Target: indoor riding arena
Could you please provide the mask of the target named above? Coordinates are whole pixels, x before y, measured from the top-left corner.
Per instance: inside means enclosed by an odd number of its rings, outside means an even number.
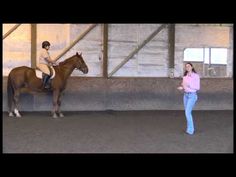
[[[3,31],[3,66],[3,97],[2,142],[3,153],[158,153],[234,153],[233,121],[233,24],[228,23],[224,24],[209,23],[205,24],[188,23],[154,24],[118,24],[114,23],[102,24],[59,24],[55,23],[23,24],[4,23],[2,27]],[[47,51],[54,63],[50,73],[55,73],[49,81],[50,88],[46,90],[43,86],[42,73],[37,67],[41,53],[43,41],[50,41],[50,47]],[[184,78],[193,78],[186,67],[190,61],[197,74],[200,82],[199,89],[194,89]],[[190,112],[184,106],[185,95],[190,93],[187,88],[194,90],[197,95],[197,99]],[[194,127],[194,134],[186,133],[190,114],[192,114],[192,120]],[[27,71],[11,74],[17,67],[28,68]],[[37,86],[42,89],[36,90],[31,89]],[[37,68],[39,75],[34,74]]]

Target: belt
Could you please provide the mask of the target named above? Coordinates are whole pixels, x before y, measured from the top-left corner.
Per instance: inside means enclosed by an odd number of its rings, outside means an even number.
[[[192,93],[196,94],[196,92],[183,92],[186,94],[194,94]]]

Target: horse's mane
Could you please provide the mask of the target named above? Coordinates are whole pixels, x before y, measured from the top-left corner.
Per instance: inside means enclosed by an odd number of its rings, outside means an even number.
[[[59,63],[59,66],[66,64],[70,61],[70,59],[74,58],[76,55],[74,55],[70,57]]]

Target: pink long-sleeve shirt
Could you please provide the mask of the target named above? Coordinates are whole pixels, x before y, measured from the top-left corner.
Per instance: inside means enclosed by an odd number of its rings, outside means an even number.
[[[185,92],[195,92],[199,90],[200,90],[200,78],[198,74],[193,72],[191,74],[187,74],[187,75],[183,77],[183,87]]]

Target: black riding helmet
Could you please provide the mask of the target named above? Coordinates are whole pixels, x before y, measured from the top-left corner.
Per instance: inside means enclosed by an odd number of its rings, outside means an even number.
[[[42,48],[44,48],[48,46],[50,46],[50,42],[46,41],[45,40],[42,44]]]

